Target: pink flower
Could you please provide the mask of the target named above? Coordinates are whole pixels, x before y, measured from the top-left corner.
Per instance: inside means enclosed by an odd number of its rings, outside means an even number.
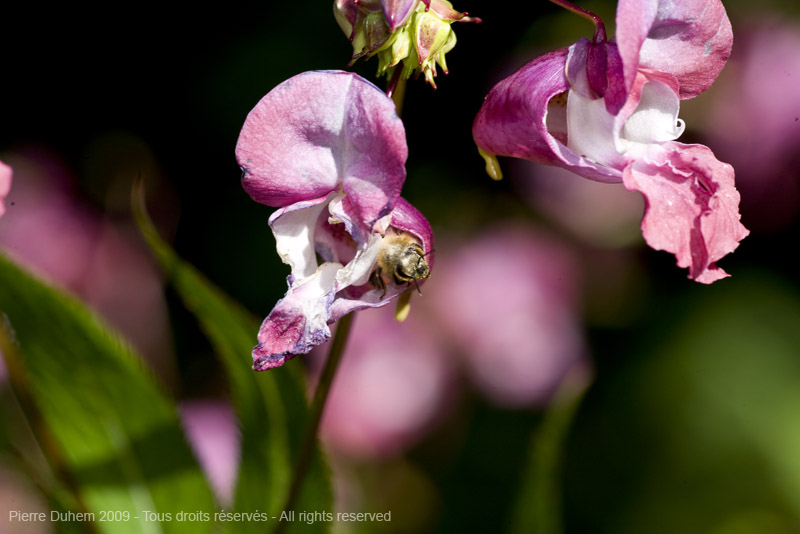
[[[737,168],[737,182],[743,194],[742,210],[746,215],[751,225],[761,231],[774,231],[791,223],[800,211],[800,177],[797,172],[800,157],[797,150],[800,136],[800,31],[798,21],[785,20],[755,19],[737,27],[737,43],[727,70],[720,77],[703,131],[714,144],[715,151],[732,162]]]
[[[187,439],[216,495],[223,505],[228,506],[233,502],[237,471],[239,466],[240,436],[234,411],[226,402],[214,400],[193,400],[181,402],[179,411],[182,425],[186,433]]]
[[[368,458],[386,458],[400,454],[419,441],[447,415],[455,398],[456,377],[450,359],[443,350],[435,327],[416,309],[403,324],[394,320],[393,309],[387,308],[359,317],[348,341],[347,353],[341,363],[341,371],[337,375],[328,398],[322,423],[321,435],[335,450],[349,457]],[[313,353],[311,360],[314,367],[321,367],[325,355]]]
[[[607,41],[601,24],[593,41],[583,39],[569,47],[538,57],[493,88],[474,121],[473,134],[478,147],[486,154],[518,157],[545,164],[563,167],[584,177],[601,182],[622,182],[628,190],[641,192],[646,204],[641,227],[649,246],[675,254],[679,266],[689,268],[689,278],[707,284],[728,275],[714,263],[733,250],[749,232],[741,225],[732,166],[718,161],[707,146],[676,143],[685,126],[678,117],[680,99],[692,98],[708,88],[722,69],[730,53],[732,41],[731,26],[720,0],[620,0],[616,17],[617,40]]]
[[[427,277],[432,260],[432,231],[426,219],[399,195],[404,180],[407,151],[404,128],[391,99],[372,84],[350,72],[307,72],[287,80],[264,97],[247,117],[235,151],[243,173],[243,186],[255,201],[280,208],[269,219],[281,259],[290,266],[289,289],[262,324],[253,353],[255,370],[273,368],[327,340],[331,334],[328,325],[346,314],[362,308],[382,306],[408,288],[402,279],[385,272],[381,288],[376,277],[378,255],[394,236],[403,236],[419,245],[420,254],[413,254],[415,271],[406,278],[421,279]]]
[[[575,260],[564,245],[526,226],[501,225],[488,229],[447,254],[442,254],[437,270],[437,280],[447,282],[432,284],[426,291],[425,305],[432,305],[443,337],[449,340],[463,357],[464,367],[473,384],[490,399],[500,405],[510,407],[542,406],[548,402],[569,371],[576,368],[588,368],[588,354],[577,309],[579,284]]]
[[[5,206],[4,201],[10,190],[12,178],[12,168],[0,161],[0,217],[4,214],[6,209]]]
[[[611,187],[604,183],[585,179],[560,167],[523,164],[520,160],[519,169],[515,164],[510,173],[516,189],[537,211],[562,228],[586,242],[606,248],[620,248],[639,241],[640,231],[638,227],[641,216],[643,203],[641,197],[631,194],[623,188]]]
[[[115,223],[83,201],[76,188],[73,175],[60,158],[40,145],[15,150],[7,159],[14,167],[14,186],[7,199],[13,206],[0,221],[0,249],[36,274],[74,293],[132,342],[164,382],[171,383],[176,377],[167,310],[160,272],[136,229]]]

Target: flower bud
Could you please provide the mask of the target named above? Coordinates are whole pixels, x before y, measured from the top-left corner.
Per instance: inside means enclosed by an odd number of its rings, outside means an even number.
[[[413,75],[423,74],[427,82],[435,88],[436,64],[447,74],[445,55],[455,46],[456,38],[450,26],[454,21],[481,22],[476,18],[466,17],[466,13],[455,11],[448,0],[335,0],[334,11],[338,23],[353,44],[353,53],[351,64],[359,58],[378,56],[378,76],[385,74],[390,77],[396,66],[402,68],[402,78],[406,79]]]

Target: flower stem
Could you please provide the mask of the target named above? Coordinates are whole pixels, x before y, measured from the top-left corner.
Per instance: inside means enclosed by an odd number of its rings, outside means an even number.
[[[310,415],[306,432],[300,453],[297,459],[293,477],[283,511],[289,511],[294,509],[305,477],[312,463],[313,455],[317,442],[317,435],[328,395],[336,372],[342,357],[351,328],[355,313],[353,312],[339,319],[338,324],[327,360],[320,376],[310,408]],[[285,529],[288,522],[279,522],[274,533],[279,534]]]
[[[393,73],[388,85],[386,93],[393,101],[395,103],[397,115],[401,116],[407,81],[402,75],[403,70],[401,65],[398,65]]]
[[[595,14],[589,11],[579,7],[566,0],[548,0],[551,2],[593,23],[595,27],[595,33],[593,41],[595,43],[605,42],[607,39],[604,24],[601,18]]]

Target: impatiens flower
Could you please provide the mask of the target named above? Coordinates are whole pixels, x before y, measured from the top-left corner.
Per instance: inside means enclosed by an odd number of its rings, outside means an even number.
[[[432,231],[426,219],[399,195],[405,176],[406,145],[404,128],[391,99],[369,82],[350,72],[307,72],[287,80],[264,97],[250,113],[242,129],[235,152],[243,172],[242,185],[255,201],[279,208],[269,219],[281,259],[291,267],[288,292],[264,321],[258,335],[258,343],[253,352],[255,370],[278,367],[296,355],[306,353],[331,336],[328,324],[357,309],[382,306],[408,288],[406,281],[426,278],[432,265]],[[385,242],[393,242],[399,235],[423,253],[410,252],[399,272],[376,273],[378,256]]]
[[[12,171],[9,166],[0,161],[0,217],[5,213],[5,207],[4,200],[10,190],[12,175]]]
[[[402,62],[400,74],[405,80],[415,72],[423,73],[427,82],[435,88],[436,64],[440,66],[444,72],[448,72],[444,55],[456,45],[456,37],[450,26],[453,21],[478,22],[481,20],[454,10],[448,0],[334,0],[334,12],[337,22],[353,44],[354,53],[351,63],[362,57],[377,55],[379,60],[378,75],[394,71],[394,67]]]
[[[512,179],[516,190],[539,212],[561,228],[588,243],[607,249],[626,247],[640,240],[639,222],[641,217],[643,203],[640,196],[631,194],[623,188],[611,187],[604,183],[585,179],[560,167],[537,165],[528,165],[521,161],[512,170]]]
[[[720,0],[619,0],[616,22],[617,40],[606,40],[601,21],[593,41],[582,39],[571,46],[536,58],[493,88],[474,121],[473,136],[483,154],[519,157],[539,163],[563,167],[584,177],[603,182],[622,182],[628,190],[641,192],[646,204],[641,227],[649,246],[675,254],[679,266],[689,268],[689,278],[707,284],[728,275],[714,263],[735,249],[748,232],[739,221],[739,195],[735,188],[733,167],[717,160],[707,146],[676,143],[685,126],[678,117],[680,99],[692,98],[707,89],[719,74],[730,53],[733,32]]]
[[[760,20],[756,19],[737,27],[737,43],[728,68],[720,78],[703,132],[714,143],[715,151],[735,165],[737,172],[737,183],[743,194],[742,209],[752,226],[761,231],[774,231],[793,223],[800,212],[800,176],[797,171],[800,155],[797,150],[800,137],[800,32],[799,21],[770,19]]]

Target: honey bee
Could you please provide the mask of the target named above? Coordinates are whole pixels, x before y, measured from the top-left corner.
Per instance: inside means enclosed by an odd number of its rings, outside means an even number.
[[[378,266],[371,276],[371,281],[375,287],[382,290],[381,299],[386,295],[386,282],[383,276],[388,274],[397,285],[413,283],[421,295],[417,281],[430,277],[430,269],[425,257],[426,255],[422,247],[413,237],[406,233],[387,234],[384,238],[376,260]]]

